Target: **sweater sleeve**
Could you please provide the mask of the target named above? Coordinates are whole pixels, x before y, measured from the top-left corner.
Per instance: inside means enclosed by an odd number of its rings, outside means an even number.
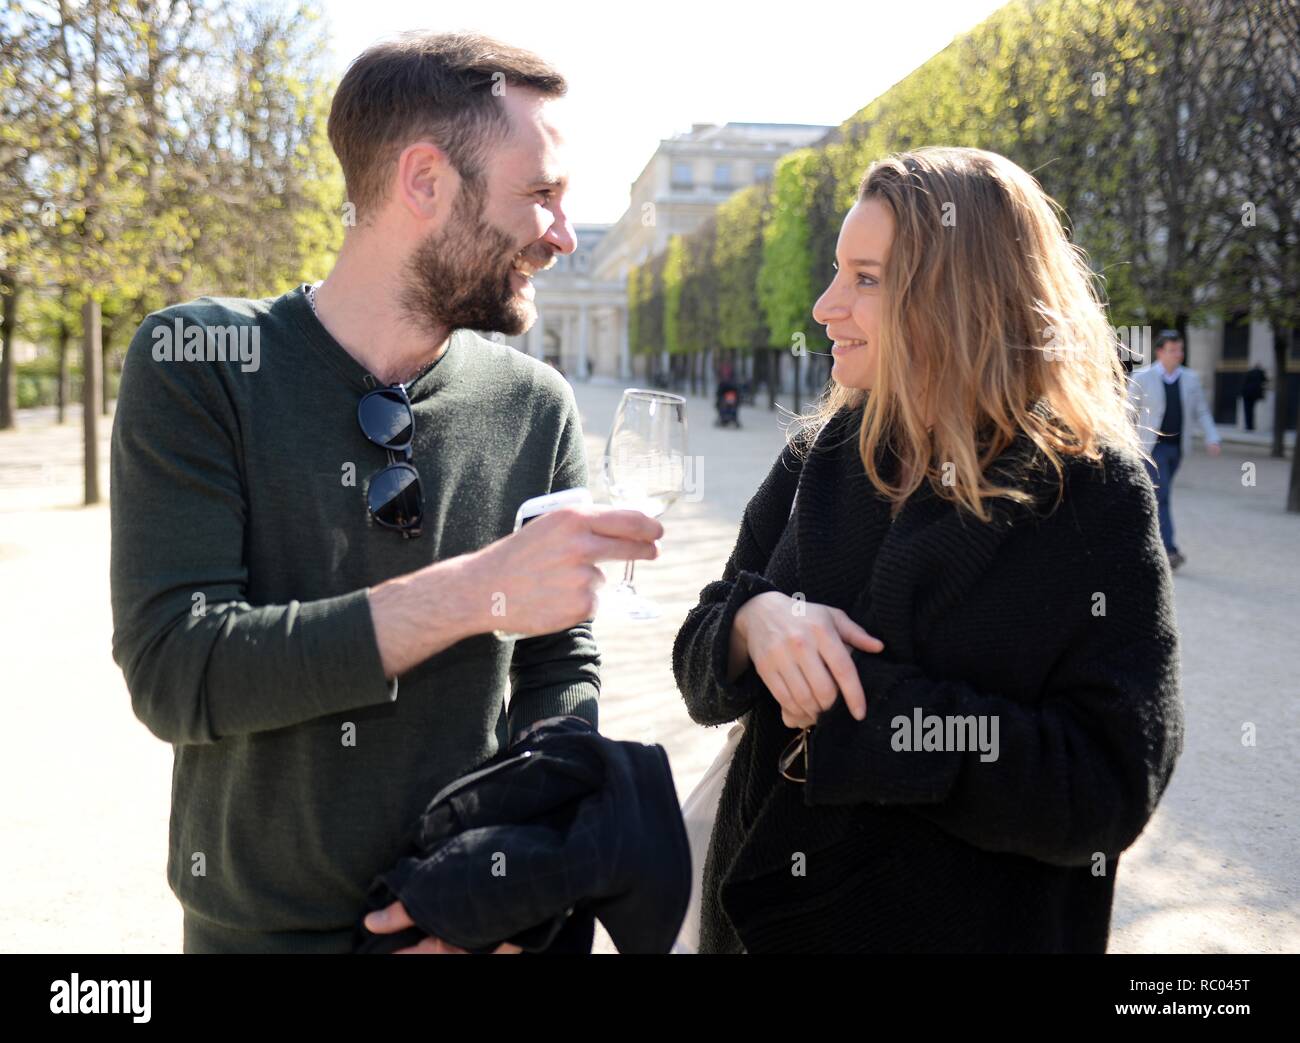
[[[1151,491],[1135,482],[1115,497],[1095,531],[1114,545],[1096,560],[1107,569],[1089,585],[1126,593],[1111,596],[1105,625],[1095,618],[1057,660],[1040,703],[1031,705],[957,681],[931,679],[917,666],[854,650],[852,655],[868,697],[867,717],[855,722],[841,699],[819,718],[809,740],[805,803],[906,805],[950,833],[981,849],[1019,854],[1057,865],[1087,865],[1100,853],[1110,858],[1128,847],[1143,830],[1166,787],[1181,749],[1183,728],[1175,618],[1169,572],[1159,554]],[[993,749],[898,750],[893,745],[895,720],[915,721],[917,715],[969,719],[998,737]]]
[[[324,599],[252,606],[248,601],[243,539],[247,503],[243,487],[238,417],[217,363],[156,361],[153,357],[153,331],[177,314],[173,308],[144,322],[133,338],[125,358],[111,439],[111,588],[114,659],[122,669],[136,715],[158,738],[177,744],[213,743],[224,737],[281,728],[329,714],[393,700],[396,689],[384,675],[365,588]]]
[[[558,715],[576,715],[598,728],[598,701],[600,690],[600,659],[590,619],[564,631],[516,640],[511,667],[511,696],[508,711],[509,733],[512,739],[534,722]],[[588,466],[580,418],[571,387],[557,375],[555,379],[561,383],[565,404],[550,492],[589,486]]]
[[[752,596],[777,589],[762,574],[788,521],[799,470],[799,459],[788,445],[746,508],[741,521],[737,541],[720,580],[712,581],[702,590],[698,604],[689,612],[674,641],[673,671],[692,721],[711,726],[735,720],[747,711],[761,689],[761,682],[751,662],[734,681],[727,681],[731,634],[737,612]]]

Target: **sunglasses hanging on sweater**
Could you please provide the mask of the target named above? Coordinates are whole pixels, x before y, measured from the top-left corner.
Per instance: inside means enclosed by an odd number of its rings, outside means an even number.
[[[358,420],[365,436],[388,453],[390,464],[370,476],[367,494],[367,505],[371,518],[381,526],[399,531],[404,538],[418,537],[421,532],[423,501],[418,471],[411,462],[413,441],[414,415],[405,385],[400,383],[370,391],[363,396],[358,405]]]

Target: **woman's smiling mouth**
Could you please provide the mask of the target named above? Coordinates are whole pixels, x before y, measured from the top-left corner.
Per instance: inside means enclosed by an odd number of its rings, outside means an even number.
[[[842,355],[867,345],[867,341],[859,339],[838,339],[833,342],[832,353],[836,355]]]

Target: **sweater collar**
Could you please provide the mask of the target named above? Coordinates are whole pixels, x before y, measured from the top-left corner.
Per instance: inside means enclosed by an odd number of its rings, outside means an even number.
[[[362,393],[384,385],[372,374],[333,337],[316,316],[307,295],[310,284],[302,283],[285,294],[283,299],[303,335],[330,370]],[[462,366],[472,348],[466,341],[468,331],[456,330],[451,333],[448,345],[442,355],[405,386],[412,402],[419,401],[448,383]]]

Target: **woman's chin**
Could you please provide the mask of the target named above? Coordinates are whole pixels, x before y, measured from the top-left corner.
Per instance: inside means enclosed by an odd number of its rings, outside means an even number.
[[[833,381],[846,388],[868,390],[871,382],[854,367],[845,365],[837,359],[832,368],[830,376]]]

